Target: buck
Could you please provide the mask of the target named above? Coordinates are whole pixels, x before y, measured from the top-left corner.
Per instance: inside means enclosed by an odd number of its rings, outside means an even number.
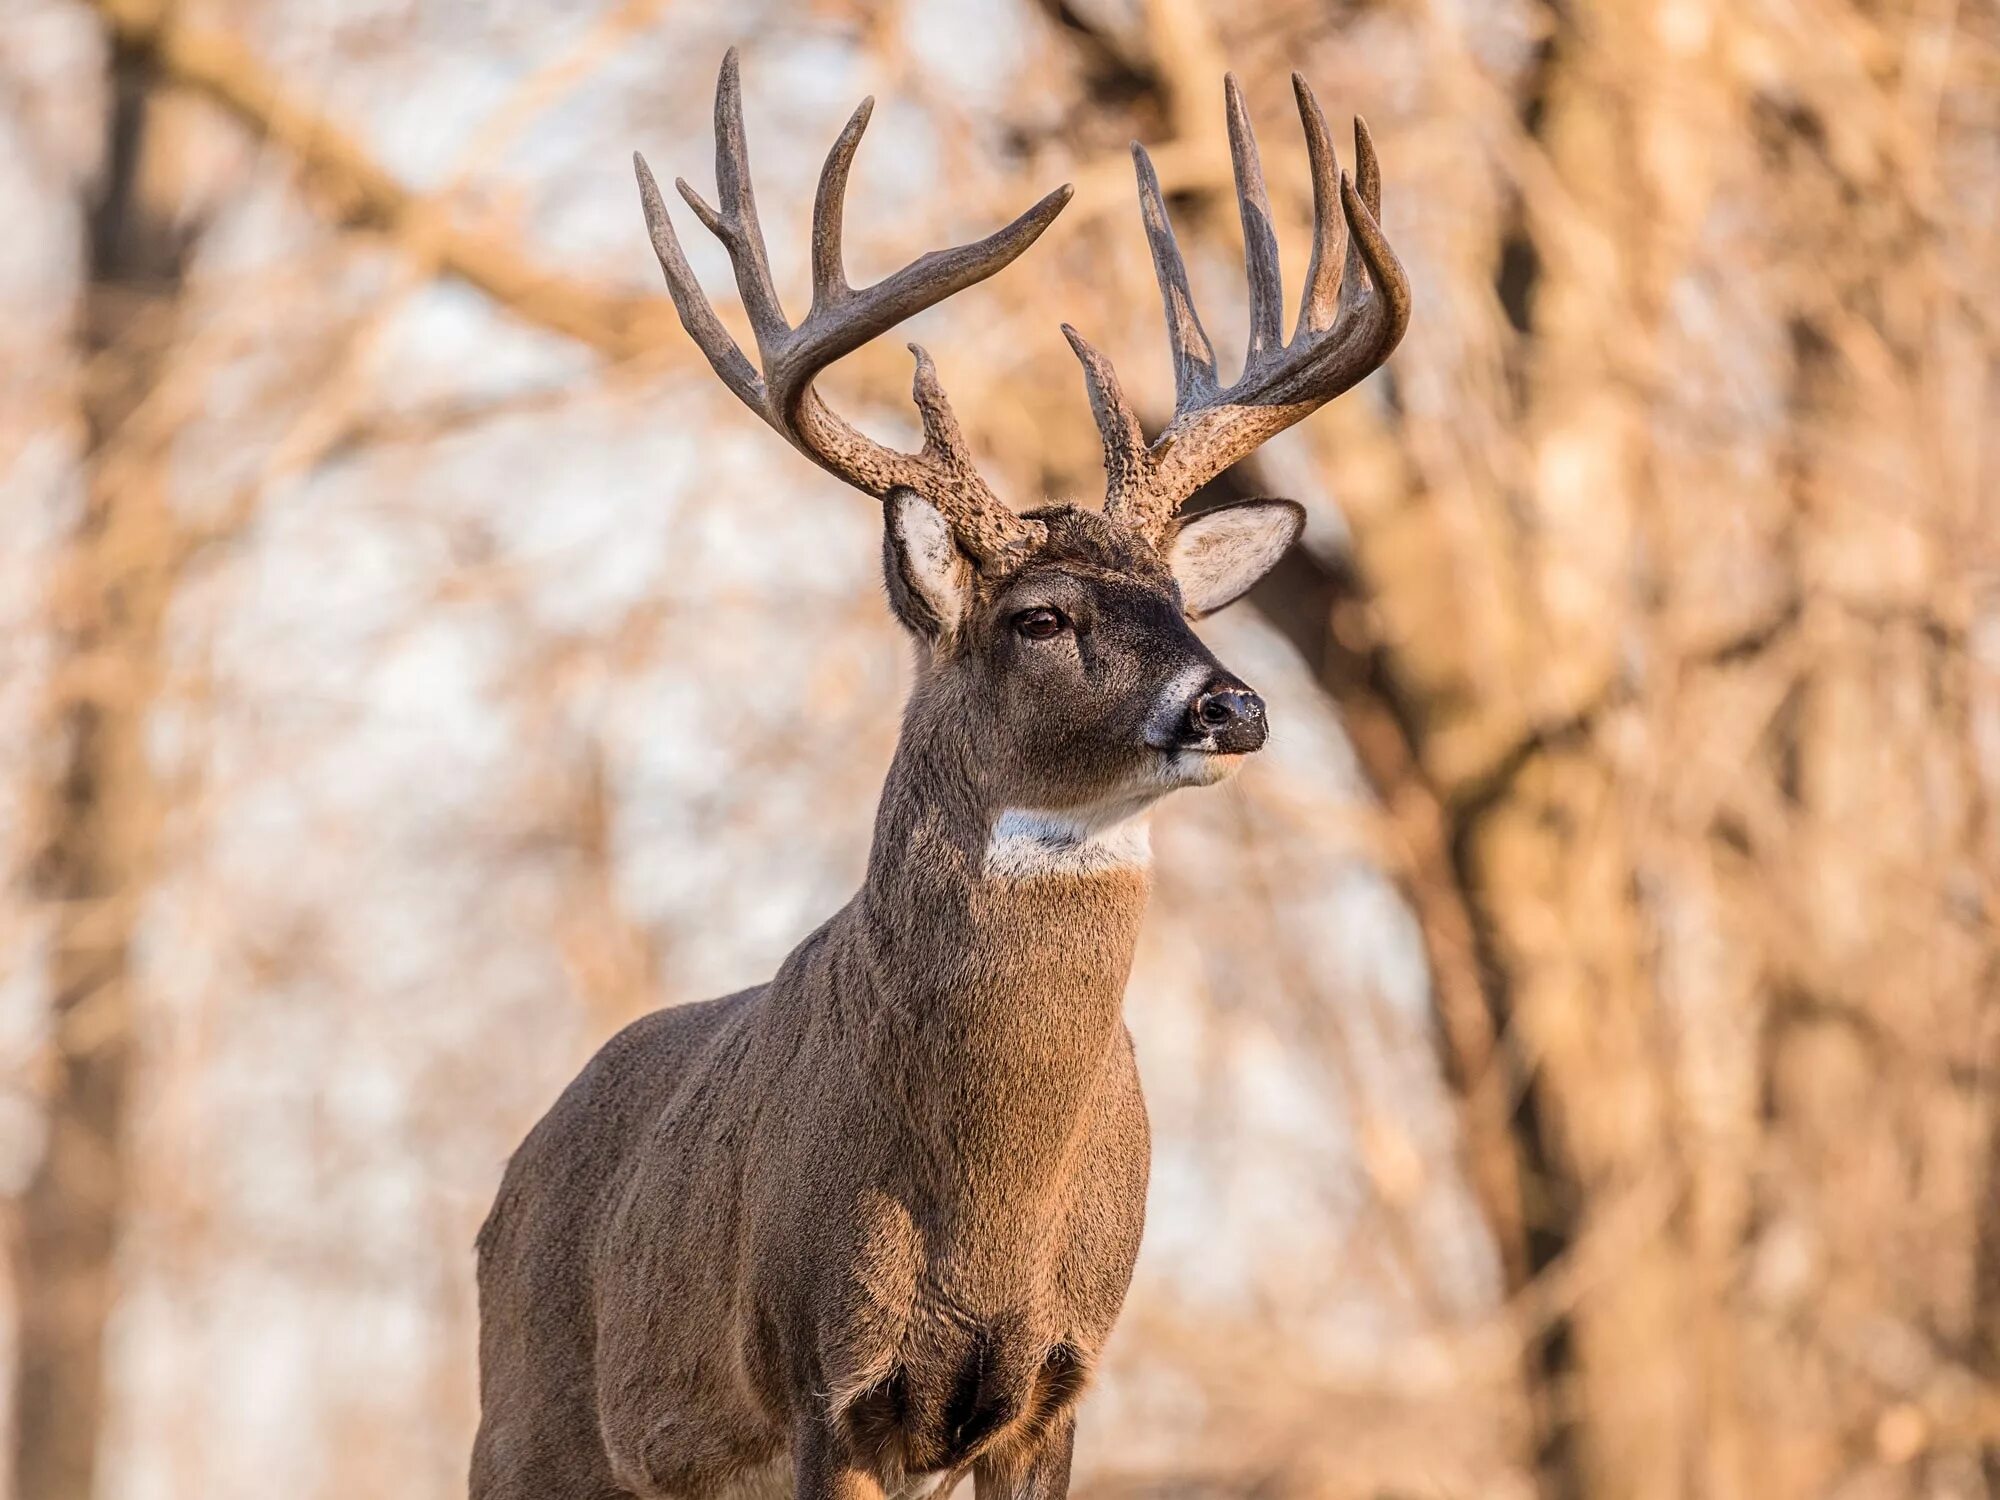
[[[812,216],[812,308],[793,326],[780,309],[753,200],[734,51],[722,66],[714,110],[719,208],[677,184],[692,211],[726,246],[758,355],[746,358],[699,289],[644,160],[634,159],[651,239],[682,323],[726,387],[805,456],[884,505],[886,592],[916,648],[916,671],[859,894],[794,949],[768,984],[643,1017],[606,1044],[515,1152],[479,1241],[481,1419],[470,1474],[475,1500],[794,1494],[802,1500],[872,1500],[974,1475],[977,1500],[1066,1495],[1078,1403],[1126,1293],[1142,1231],[1150,1136],[1122,1000],[1149,888],[1147,809],[1172,789],[1218,783],[1266,739],[1265,705],[1189,628],[1245,592],[1300,535],[1304,512],[1287,500],[1251,500],[1182,517],[1180,506],[1223,470],[1378,367],[1407,326],[1409,286],[1378,226],[1381,174],[1364,124],[1355,121],[1355,176],[1341,170],[1322,110],[1295,74],[1316,206],[1313,248],[1293,338],[1284,341],[1278,256],[1257,150],[1235,80],[1225,100],[1249,275],[1249,347],[1240,379],[1223,388],[1147,153],[1134,145],[1140,204],[1165,308],[1177,384],[1173,417],[1149,443],[1108,361],[1066,325],[1102,436],[1108,489],[1101,511],[1057,503],[1016,514],[980,478],[928,355],[913,345],[920,452],[881,446],[829,409],[812,385],[821,369],[912,315],[1005,268],[1043,233],[1071,196],[1064,187],[985,240],[924,256],[865,290],[849,286],[841,259],[845,185],[873,101],[855,111],[824,164]]]

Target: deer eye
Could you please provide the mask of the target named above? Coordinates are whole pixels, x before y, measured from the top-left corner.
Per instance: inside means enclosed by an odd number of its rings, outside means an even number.
[[[1014,616],[1012,623],[1017,632],[1025,638],[1038,641],[1051,639],[1069,627],[1069,622],[1059,611],[1045,606],[1022,611]]]

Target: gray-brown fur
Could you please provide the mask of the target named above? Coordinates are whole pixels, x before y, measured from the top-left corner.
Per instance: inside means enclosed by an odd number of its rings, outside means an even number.
[[[1220,780],[1265,737],[1262,703],[1217,663],[1187,623],[1238,596],[1296,537],[1304,517],[1289,501],[1253,501],[1161,527],[1062,505],[993,528],[991,513],[899,481],[886,485],[884,563],[891,606],[918,644],[918,668],[861,890],[756,989],[647,1016],[608,1042],[516,1151],[479,1240],[481,1423],[471,1466],[473,1500],[797,1494],[803,1500],[876,1500],[931,1475],[973,1473],[980,1499],[1065,1496],[1078,1403],[1122,1304],[1140,1241],[1148,1166],[1148,1126],[1121,1004],[1149,888],[1142,818],[1166,791]],[[723,218],[755,228],[746,185],[724,169]],[[933,448],[964,450],[926,414]],[[839,254],[816,241],[816,279]]]

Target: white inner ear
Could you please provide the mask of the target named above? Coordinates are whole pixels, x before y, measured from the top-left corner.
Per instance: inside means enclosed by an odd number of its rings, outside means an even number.
[[[954,630],[960,622],[970,585],[970,565],[957,546],[949,526],[940,511],[913,491],[903,491],[896,497],[895,524],[909,585],[921,594],[946,631]]]
[[[1203,615],[1225,606],[1245,592],[1279,560],[1301,531],[1299,513],[1288,504],[1245,504],[1196,516],[1183,525],[1173,542],[1168,559],[1190,614]]]

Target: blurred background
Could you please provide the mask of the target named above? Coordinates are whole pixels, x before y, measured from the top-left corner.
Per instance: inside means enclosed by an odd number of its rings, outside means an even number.
[[[878,512],[795,456],[722,390],[676,325],[646,243],[628,153],[708,188],[714,69],[740,43],[753,156],[780,289],[803,298],[806,215],[821,155],[861,94],[880,98],[848,203],[855,280],[993,227],[1065,179],[1077,200],[1022,263],[915,323],[1002,494],[1099,496],[1096,436],[1058,322],[1078,323],[1157,422],[1172,388],[1125,143],[1153,147],[1217,346],[1240,349],[1245,309],[1219,84],[1236,69],[1260,129],[1291,287],[1301,279],[1311,200],[1287,72],[1372,124],[1417,317],[1387,369],[1211,488],[1294,495],[1313,513],[1305,548],[1208,633],[1274,705],[1275,743],[1229,788],[1174,798],[1156,816],[1157,893],[1128,999],[1157,1136],[1147,1247],[1083,1429],[1077,1493],[1095,1497],[1971,1497],[2000,1491],[2000,560],[2000,8],[1969,0],[6,0],[0,57],[0,1137],[8,1480],[19,1500],[460,1495],[475,1409],[471,1241],[509,1149],[598,1043],[638,1012],[756,982],[857,884],[909,663],[880,598]],[[832,399],[886,439],[914,439],[900,338],[830,373]],[[683,237],[726,319],[736,316],[721,252],[683,213]]]

